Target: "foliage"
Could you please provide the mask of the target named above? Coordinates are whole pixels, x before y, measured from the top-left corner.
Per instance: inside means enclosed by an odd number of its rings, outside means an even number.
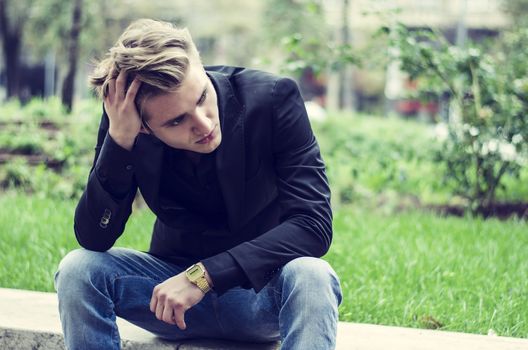
[[[501,180],[506,173],[518,178],[522,167],[526,165],[528,130],[528,90],[527,67],[522,60],[527,55],[528,31],[524,30],[505,34],[503,42],[488,50],[473,43],[467,47],[457,47],[449,44],[441,34],[434,31],[423,30],[411,32],[402,25],[398,25],[393,28],[384,28],[388,35],[394,58],[400,61],[402,70],[408,73],[411,79],[419,79],[422,92],[441,94],[448,94],[452,102],[451,120],[448,135],[437,159],[446,163],[445,182],[454,186],[455,193],[468,199],[472,210],[477,212],[494,202],[497,189],[501,187]]]
[[[431,161],[439,145],[434,138],[434,128],[430,125],[394,118],[384,118],[368,116],[353,116],[343,113],[334,115],[321,122],[312,121],[312,126],[317,137],[326,166],[333,194],[333,201],[335,206],[352,203],[364,205],[376,205],[380,200],[386,201],[395,196],[399,197],[410,196],[424,202],[445,202],[449,200],[449,192],[441,184],[436,175],[439,170],[437,165]],[[396,204],[386,202],[388,206]]]
[[[31,189],[33,179],[32,177],[32,173],[25,160],[17,159],[12,162],[6,165],[5,169],[5,173],[2,183],[3,187],[9,188],[13,188],[15,187],[27,190]]]
[[[330,115],[323,121],[312,121],[312,126],[319,142],[331,185],[335,207],[353,203],[364,206],[382,206],[388,210],[396,209],[402,201],[411,200],[412,207],[430,204],[460,204],[460,198],[450,196],[454,188],[443,184],[438,174],[444,169],[444,163],[435,163],[432,158],[442,148],[437,138],[438,126],[407,120],[353,115],[343,113]],[[92,160],[101,110],[100,102],[93,100],[80,101],[71,115],[66,115],[58,100],[40,100],[36,99],[24,106],[11,102],[0,106],[0,123],[4,123],[0,129],[0,149],[14,153],[23,153],[16,150],[24,149],[42,159],[42,164],[36,167],[26,164],[17,164],[16,168],[26,167],[31,176],[24,189],[40,196],[58,198],[78,198],[84,188]],[[528,170],[525,166],[519,179],[506,173],[503,178],[504,188],[498,189],[497,195],[500,200],[528,201]],[[6,165],[0,165],[0,181],[4,180]],[[60,165],[57,169],[47,165],[46,159]],[[46,129],[41,126],[45,122],[57,129]]]
[[[528,20],[526,15],[528,12],[528,0],[502,0],[502,7],[505,11],[505,12],[509,14],[513,20],[514,24],[521,27],[526,27],[528,24]]]
[[[12,153],[19,154],[34,155],[43,153],[45,140],[44,135],[37,132],[38,129],[34,127],[24,126],[18,126],[15,133],[13,129],[7,127],[0,131],[0,149],[12,151]]]
[[[281,65],[284,72],[297,74],[309,68],[316,73],[322,72],[327,68],[335,68],[343,62],[358,62],[358,56],[354,54],[352,48],[348,45],[339,45],[333,40],[326,22],[323,10],[323,3],[319,0],[303,0],[299,1],[291,0],[268,0],[264,15],[264,23],[267,29],[265,40],[276,46],[280,42],[281,53],[286,57]],[[271,52],[276,55],[276,50]]]
[[[41,100],[35,99],[23,107],[15,104],[9,103],[0,108],[1,122],[3,126],[0,130],[0,151],[9,153],[12,158],[8,164],[0,166],[0,181],[4,187],[20,189],[38,196],[62,199],[79,198],[84,188],[93,157],[93,148],[95,144],[101,108],[99,102],[90,100],[79,103],[72,115],[67,115],[58,100]],[[26,158],[32,155],[38,156],[36,160],[40,159],[40,164],[31,166]],[[46,124],[50,129],[42,128]],[[18,111],[14,106],[18,106]]]
[[[60,99],[56,97],[53,97],[45,99],[36,98],[23,105],[16,99],[9,100],[0,105],[0,123],[21,123],[29,125],[35,125],[44,122],[58,123],[58,124],[68,122],[68,117],[65,110],[62,105]]]
[[[105,52],[115,41],[126,25],[134,19],[142,17],[165,18],[178,8],[174,4],[170,10],[160,1],[151,1],[147,4],[139,0],[127,0],[127,6],[121,0],[94,0],[82,2],[82,11],[80,40],[81,56],[85,58],[101,52]],[[30,15],[27,31],[27,44],[31,49],[32,54],[42,58],[51,51],[55,53],[60,68],[65,62],[67,42],[72,25],[72,15],[75,2],[70,0],[38,0],[28,7]]]
[[[317,74],[323,73],[328,69],[337,70],[343,66],[349,64],[360,65],[362,62],[362,58],[350,44],[339,44],[333,41],[327,40],[321,40],[308,36],[303,35],[299,33],[296,33],[282,38],[281,42],[285,51],[289,54],[282,68],[287,72],[299,72],[307,69],[311,69]]]

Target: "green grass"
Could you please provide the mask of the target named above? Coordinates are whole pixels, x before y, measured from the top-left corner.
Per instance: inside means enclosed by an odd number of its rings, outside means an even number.
[[[63,256],[69,251],[79,247],[73,232],[73,219],[76,202],[68,201],[52,200],[34,196],[20,195],[13,192],[0,193],[0,287],[47,291],[53,291],[53,275],[58,264]],[[154,217],[149,210],[141,210],[132,215],[127,225],[126,234],[119,238],[117,245],[142,250],[147,250]]]
[[[441,218],[427,213],[413,212],[390,216],[343,207],[335,213],[334,244],[325,258],[332,264],[341,278],[344,298],[340,311],[341,320],[347,321],[416,327],[434,327],[441,323],[442,329],[485,334],[492,328],[498,335],[528,337],[528,232],[526,222],[515,220],[503,221],[466,218]],[[72,222],[75,201],[55,201],[8,192],[0,194],[0,287],[53,291],[53,274],[62,256],[78,246],[73,235]],[[154,215],[145,209],[133,214],[127,226],[126,232],[116,245],[147,250]]]
[[[428,213],[413,212],[390,216],[373,213],[341,210],[336,214],[334,224],[334,243],[330,252],[326,257],[333,265],[341,278],[345,301],[341,308],[341,318],[358,322],[416,327],[435,328],[441,323],[442,329],[485,334],[492,328],[498,335],[528,337],[528,232],[526,222],[517,220],[502,221],[467,218],[441,218]]]

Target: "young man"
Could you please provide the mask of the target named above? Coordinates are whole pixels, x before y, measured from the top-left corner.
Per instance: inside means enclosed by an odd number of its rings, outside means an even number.
[[[75,235],[82,248],[69,253],[60,264],[55,280],[66,343],[69,349],[119,349],[120,341],[115,319],[119,316],[161,337],[169,339],[200,338],[221,338],[245,341],[282,341],[282,349],[334,349],[341,293],[338,279],[331,267],[319,257],[327,252],[332,238],[332,220],[329,188],[318,146],[311,130],[302,99],[293,80],[249,69],[225,67],[204,68],[188,31],[162,22],[139,20],[128,27],[92,76],[92,83],[104,102],[104,111],[99,130],[95,158],[86,189],[75,211]],[[138,188],[156,216],[149,253],[111,247],[124,230]]]

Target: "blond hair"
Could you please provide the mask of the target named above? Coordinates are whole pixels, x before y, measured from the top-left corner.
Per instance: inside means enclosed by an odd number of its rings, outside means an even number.
[[[171,23],[145,19],[133,21],[109,51],[106,58],[100,61],[89,78],[89,82],[97,94],[101,98],[107,95],[109,82],[118,76],[119,72],[123,70],[127,72],[127,88],[136,76],[142,83],[136,98],[136,103],[151,95],[174,91],[178,89],[185,77],[188,67],[193,60],[199,60],[199,54],[189,32],[186,28],[176,28]]]

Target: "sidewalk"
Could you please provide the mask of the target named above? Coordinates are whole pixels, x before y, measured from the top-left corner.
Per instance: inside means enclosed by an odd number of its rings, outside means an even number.
[[[523,339],[428,330],[340,322],[338,330],[337,350],[497,350],[528,350],[528,339]],[[0,288],[0,349],[41,349],[52,350],[64,348],[57,308],[56,294]],[[177,343],[162,342],[147,332],[119,318],[118,323],[122,339],[122,349],[163,350],[175,349],[182,350],[205,350],[209,349],[228,350],[269,350],[277,348],[272,344],[246,344],[218,341],[200,341]]]

